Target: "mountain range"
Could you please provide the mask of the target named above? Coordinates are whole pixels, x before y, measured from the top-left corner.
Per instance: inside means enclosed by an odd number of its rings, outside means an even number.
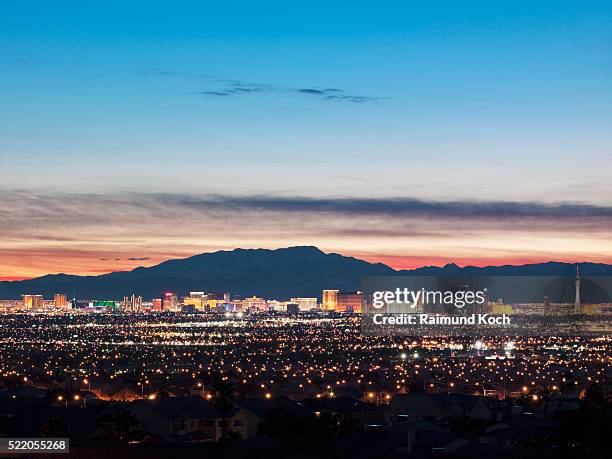
[[[552,262],[516,266],[460,267],[454,264],[448,264],[442,267],[424,267],[411,270],[396,270],[382,263],[374,263],[334,253],[325,253],[314,246],[299,246],[272,250],[266,249],[240,249],[199,254],[188,258],[168,260],[152,267],[139,267],[130,271],[115,272],[94,276],[84,276],[61,274],[46,275],[35,279],[0,282],[0,299],[18,299],[23,293],[40,294],[51,298],[56,292],[85,299],[118,299],[134,293],[146,299],[158,297],[165,291],[173,291],[183,296],[190,291],[230,292],[241,297],[256,295],[268,298],[285,299],[302,296],[320,297],[322,289],[334,288],[343,291],[358,290],[363,276],[413,275],[442,276],[562,276],[570,278],[575,275],[576,264]],[[578,264],[582,276],[612,276],[612,265],[585,262]]]

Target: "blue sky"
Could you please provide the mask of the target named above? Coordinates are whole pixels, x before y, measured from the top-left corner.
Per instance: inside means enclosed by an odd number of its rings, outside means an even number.
[[[610,2],[585,1],[471,2],[38,2],[3,4],[0,22],[0,159],[4,190],[27,190],[44,196],[53,193],[127,193],[160,192],[202,194],[366,198],[402,197],[437,200],[491,200],[553,203],[569,201],[610,206],[610,172],[612,168],[612,52],[612,14]]]

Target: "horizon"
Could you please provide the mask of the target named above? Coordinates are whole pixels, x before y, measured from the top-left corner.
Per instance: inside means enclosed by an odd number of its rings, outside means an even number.
[[[443,268],[447,266],[456,266],[460,268],[468,268],[472,267],[477,268],[502,267],[510,266],[517,267],[544,264],[556,263],[582,265],[583,264],[596,264],[611,265],[608,263],[601,263],[582,260],[583,261],[572,261],[546,260],[516,264],[481,265],[469,264],[460,264],[450,261],[436,265],[424,265],[408,267],[395,267],[380,261],[372,261],[356,256],[322,250],[321,248],[313,245],[303,245],[301,246],[292,246],[272,248],[258,247],[247,248],[245,247],[237,247],[233,249],[218,250],[198,253],[181,258],[172,258],[168,259],[148,265],[142,265],[126,270],[119,270],[93,274],[86,274],[85,276],[99,276],[116,272],[129,272],[139,268],[152,268],[167,261],[178,260],[183,260],[201,255],[212,254],[221,252],[228,253],[239,251],[256,251],[260,250],[269,251],[274,251],[301,248],[310,248],[318,250],[327,255],[335,254],[345,257],[353,258],[373,264],[379,263],[389,267],[399,272],[416,270],[422,268]],[[10,282],[36,279],[41,277],[61,275],[72,276],[84,276],[79,274],[63,272],[57,272],[53,273],[47,273],[40,276],[19,278],[8,278],[0,277],[0,282],[6,281]]]

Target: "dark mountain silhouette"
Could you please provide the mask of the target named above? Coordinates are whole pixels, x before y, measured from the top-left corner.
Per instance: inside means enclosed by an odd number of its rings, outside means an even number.
[[[58,292],[85,299],[117,299],[135,293],[147,298],[159,297],[163,291],[170,290],[182,295],[190,291],[230,292],[234,295],[246,296],[257,295],[269,298],[286,299],[295,296],[320,296],[323,288],[332,288],[349,291],[358,289],[362,276],[397,275],[422,275],[443,276],[465,275],[528,276],[533,275],[574,276],[576,264],[553,262],[520,266],[476,267],[459,267],[453,263],[442,267],[426,267],[401,272],[381,263],[373,263],[333,253],[325,253],[315,247],[301,246],[273,250],[261,249],[239,249],[202,254],[183,259],[169,260],[152,267],[140,267],[131,271],[117,272],[96,276],[80,276],[61,274],[44,276],[29,280],[0,282],[0,298],[18,299],[24,293],[41,294],[48,298]],[[612,265],[588,263],[579,263],[582,276],[612,275]]]

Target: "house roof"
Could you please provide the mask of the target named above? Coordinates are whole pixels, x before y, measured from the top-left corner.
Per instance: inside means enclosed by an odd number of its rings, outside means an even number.
[[[301,400],[299,404],[306,409],[310,411],[331,412],[350,411],[354,412],[377,411],[381,409],[379,406],[373,404],[361,402],[361,401],[345,396],[339,397],[313,398]]]
[[[200,397],[171,397],[169,398],[159,398],[155,400],[144,400],[135,402],[135,406],[143,406],[155,412],[159,415],[167,419],[174,420],[182,416],[204,419],[216,419],[221,417],[221,414],[215,409],[214,404]],[[235,408],[225,415],[231,418],[238,410]]]
[[[300,415],[306,415],[307,411],[304,408],[294,401],[284,396],[277,396],[267,399],[262,397],[243,399],[237,401],[237,404],[246,410],[264,420],[272,408],[285,414]]]

